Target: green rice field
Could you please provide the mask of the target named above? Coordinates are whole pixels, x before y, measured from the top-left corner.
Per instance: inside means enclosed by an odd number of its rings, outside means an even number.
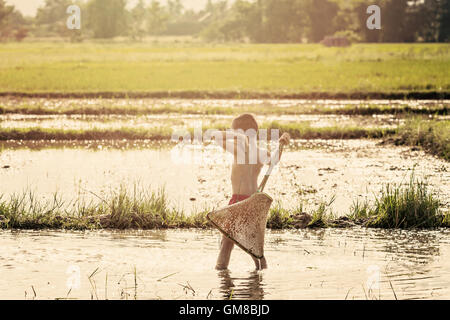
[[[189,92],[194,95],[201,92],[226,92],[237,98],[240,92],[266,93],[369,93],[448,92],[450,88],[450,44],[357,44],[347,48],[327,48],[321,45],[311,44],[267,45],[243,44],[224,44],[174,43],[168,44],[136,43],[102,43],[90,42],[78,44],[42,42],[8,43],[0,45],[0,92],[31,93],[81,93],[114,92],[130,93],[137,92]]]

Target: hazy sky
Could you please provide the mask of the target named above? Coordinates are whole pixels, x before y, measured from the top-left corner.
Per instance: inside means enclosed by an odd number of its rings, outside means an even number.
[[[22,12],[22,14],[29,16],[33,16],[36,14],[37,8],[41,6],[46,0],[6,0],[6,3],[14,5],[18,10]],[[195,9],[197,10],[203,8],[208,0],[181,0],[185,7]],[[138,0],[129,0],[130,6]],[[145,1],[149,2],[152,0],[147,0]],[[165,2],[165,0],[161,0],[161,2]]]

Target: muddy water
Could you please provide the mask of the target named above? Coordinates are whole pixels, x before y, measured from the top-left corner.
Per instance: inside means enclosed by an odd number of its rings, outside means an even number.
[[[59,298],[98,299],[225,299],[231,296],[235,299],[450,299],[450,234],[448,230],[426,231],[401,231],[356,229],[313,230],[290,232],[268,232],[266,240],[266,255],[270,268],[262,272],[255,272],[250,257],[238,248],[233,253],[229,271],[217,272],[214,268],[218,248],[219,234],[214,231],[196,231],[92,232],[81,233],[44,231],[0,231],[2,250],[0,258],[0,299],[55,299]]]
[[[229,179],[232,159],[220,149],[215,147],[190,147],[182,149],[130,149],[118,150],[109,147],[107,143],[97,142],[95,149],[77,148],[41,149],[37,150],[6,148],[0,154],[0,194],[20,193],[25,189],[34,190],[41,198],[51,198],[56,191],[67,200],[78,198],[95,198],[92,192],[102,197],[106,196],[123,185],[131,187],[136,184],[149,190],[164,187],[173,206],[188,212],[227,205],[231,191]],[[385,183],[407,183],[412,172],[419,178],[429,182],[433,193],[442,200],[444,208],[450,208],[450,167],[447,162],[408,148],[381,146],[375,140],[354,140],[350,141],[296,141],[297,148],[285,153],[279,166],[269,181],[266,191],[288,209],[303,204],[307,209],[314,208],[323,200],[329,200],[333,195],[337,198],[331,207],[336,214],[346,214],[355,200],[373,199]]]

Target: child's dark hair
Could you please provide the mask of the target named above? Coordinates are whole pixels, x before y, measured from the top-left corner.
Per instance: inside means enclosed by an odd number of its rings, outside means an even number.
[[[252,129],[258,132],[258,125],[256,121],[254,116],[251,114],[243,114],[238,117],[234,119],[232,123],[232,127],[235,131],[240,129],[244,131],[245,132],[250,129]]]

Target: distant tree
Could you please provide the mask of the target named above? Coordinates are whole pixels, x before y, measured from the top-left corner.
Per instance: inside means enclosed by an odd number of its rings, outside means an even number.
[[[112,38],[121,35],[127,34],[127,21],[126,0],[90,0],[87,4],[87,12],[88,28],[92,31],[94,38]]]
[[[73,3],[69,0],[46,0],[43,6],[38,9],[35,20],[38,29],[37,31],[38,35],[49,36],[54,36],[56,35],[65,37],[69,35],[69,31],[66,26],[67,13],[66,12],[67,8]]]
[[[209,0],[206,5],[203,11],[203,16],[202,18],[203,22],[206,26],[202,32],[202,37],[208,41],[236,41],[240,40],[242,35],[245,34],[245,24],[243,24],[240,17],[240,13],[237,8],[243,1],[237,0],[235,4],[229,9],[227,1],[221,1],[213,2]]]
[[[180,19],[184,10],[184,6],[182,5],[181,0],[168,0],[167,5],[167,9],[169,17],[170,20],[173,21]]]
[[[9,21],[10,26],[13,31],[12,32],[13,39],[20,42],[21,41],[28,36],[28,34],[30,30],[30,23],[23,16],[18,10],[14,10],[10,16]]]
[[[227,0],[218,0],[215,2],[211,1],[213,0],[208,0],[204,10],[202,10],[202,14],[203,16],[202,20],[206,23],[211,25],[212,24],[216,24],[217,22],[221,22],[227,16],[230,11],[228,9],[228,4]]]
[[[210,4],[209,9],[210,11],[209,18],[215,21],[207,28],[203,34],[207,40],[216,41],[218,40],[223,41],[244,41],[248,39],[255,41],[255,34],[258,33],[261,28],[261,23],[255,24],[255,14],[256,12],[255,7],[257,4],[242,0],[237,0],[230,9],[219,18],[218,12],[222,11],[225,7],[222,7],[215,9]]]
[[[14,6],[8,5],[7,6],[4,0],[0,0],[0,27],[4,27],[6,24],[7,20],[10,15],[14,10]]]
[[[414,34],[408,34],[412,41],[431,42],[444,41],[442,42],[448,41],[450,22],[450,0],[412,0],[408,2],[407,16],[407,29]]]
[[[166,30],[169,19],[169,15],[166,9],[161,5],[159,1],[153,0],[148,8],[147,25],[148,30],[149,34],[156,35],[160,34]]]
[[[14,39],[17,41],[21,41],[26,37],[28,33],[28,29],[27,24],[21,13],[15,9],[13,5],[6,5],[5,0],[0,0],[0,40]]]
[[[309,18],[310,22],[309,26],[308,39],[313,42],[318,42],[324,39],[325,35],[332,35],[337,30],[346,30],[350,28],[352,24],[351,18],[352,16],[350,11],[342,10],[341,18],[346,18],[341,21],[340,20],[341,28],[336,29],[335,25],[336,21],[335,19],[338,13],[339,7],[336,3],[328,0],[311,0],[307,2],[306,11]]]
[[[303,28],[305,24],[304,18],[306,17],[304,10],[305,10],[304,1],[300,0],[267,0],[264,10],[263,22],[265,38],[265,42],[269,42],[274,43],[278,42],[282,43],[289,42],[302,42]]]
[[[386,0],[382,9],[382,42],[410,42],[414,41],[414,36],[415,30],[411,28],[411,25],[408,25],[409,23],[410,16],[408,16],[409,10],[408,4],[409,0]]]
[[[351,42],[367,41],[374,42],[378,40],[380,34],[379,30],[369,30],[366,25],[367,20],[369,16],[367,13],[367,9],[370,4],[374,4],[364,0],[355,0],[351,1],[339,0],[330,0],[338,5],[338,10],[334,19],[333,27],[335,31],[335,36],[340,34],[346,36]]]
[[[438,41],[439,29],[439,0],[416,0],[409,2],[408,19],[408,28],[414,30],[413,41],[435,42]]]
[[[129,31],[130,35],[133,40],[140,40],[146,35],[147,10],[145,6],[144,0],[139,0],[135,7],[130,11],[130,20],[128,24],[129,26]]]
[[[67,0],[46,0],[43,6],[39,7],[36,16],[36,22],[39,24],[48,24],[63,20],[65,20],[67,7],[71,5],[73,1]]]
[[[7,38],[9,34],[11,31],[10,26],[10,20],[14,11],[14,6],[6,5],[5,1],[4,0],[0,0],[0,36],[2,39]]]
[[[235,41],[240,41],[248,39],[253,42],[258,42],[263,40],[262,31],[263,27],[262,20],[262,12],[260,9],[260,2],[251,2],[240,0],[238,0],[232,5],[230,17],[222,27],[222,31],[225,35],[225,38]]]
[[[241,9],[241,14],[244,19],[247,19],[246,27],[249,38],[254,42],[263,42],[265,36],[264,25],[265,21],[264,12],[264,0],[258,0],[255,2],[249,4],[246,0],[246,3],[242,4]]]
[[[183,8],[182,14],[175,18],[170,17],[166,30],[161,34],[168,35],[195,35],[199,33],[204,26],[201,20],[202,16],[202,12],[196,12],[193,10],[187,10]]]
[[[438,41],[441,42],[450,42],[450,0],[443,0],[439,1],[439,10],[438,19],[439,23],[438,34]]]

